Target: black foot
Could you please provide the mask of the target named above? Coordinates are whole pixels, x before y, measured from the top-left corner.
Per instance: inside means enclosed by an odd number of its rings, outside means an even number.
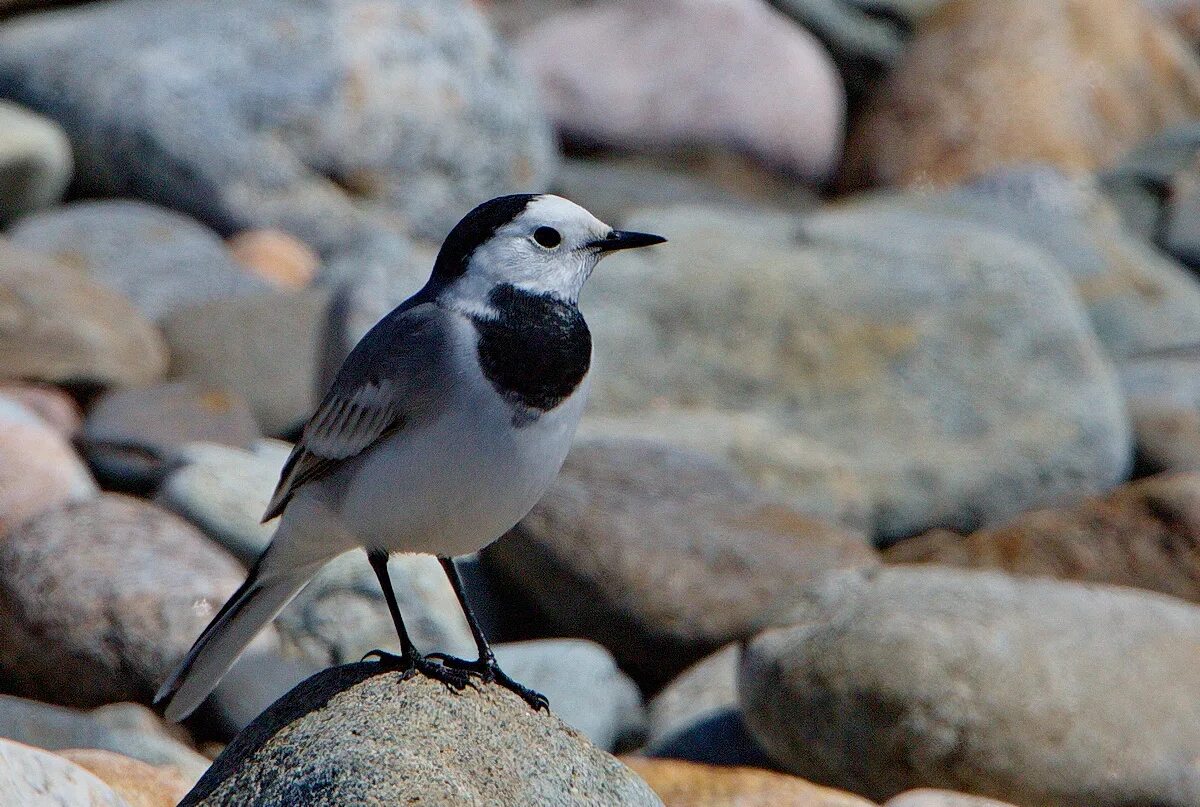
[[[402,671],[401,681],[407,680],[418,673],[443,684],[451,691],[462,691],[471,681],[469,672],[443,663],[432,655],[424,656],[414,653],[400,655],[377,649],[369,652],[363,656],[362,662],[373,656],[378,658],[380,664]]]
[[[468,660],[441,653],[431,653],[425,658],[435,660],[447,668],[477,676],[485,683],[496,683],[520,696],[532,708],[536,711],[549,708],[549,702],[545,696],[517,682],[501,670],[494,658]]]

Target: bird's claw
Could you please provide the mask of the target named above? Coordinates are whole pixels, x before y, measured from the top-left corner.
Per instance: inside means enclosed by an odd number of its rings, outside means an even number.
[[[500,668],[493,657],[469,660],[438,652],[429,654],[426,658],[435,660],[445,667],[462,671],[468,676],[476,676],[484,683],[495,683],[511,691],[521,697],[532,708],[536,711],[549,708],[549,702],[545,696],[515,681]]]
[[[471,681],[469,672],[440,662],[433,653],[426,657],[414,652],[400,655],[377,649],[368,652],[362,658],[362,662],[373,656],[378,658],[378,663],[397,669],[402,673],[401,681],[408,680],[418,673],[443,684],[451,691],[462,691]]]

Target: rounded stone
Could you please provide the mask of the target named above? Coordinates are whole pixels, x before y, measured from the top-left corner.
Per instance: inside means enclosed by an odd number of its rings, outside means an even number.
[[[240,270],[216,233],[188,216],[156,206],[129,200],[78,201],[22,219],[9,233],[15,245],[45,254],[131,300],[148,319],[157,320],[171,312],[202,302],[260,292],[267,284]]]
[[[134,386],[154,383],[166,370],[167,354],[161,335],[126,298],[45,257],[14,248],[6,241],[0,241],[0,340],[0,378],[109,386]]]
[[[0,793],[13,804],[34,805],[41,807],[131,807],[127,802],[98,777],[79,765],[55,754],[5,739],[0,739]]]
[[[771,757],[792,773],[881,800],[914,787],[938,787],[1050,807],[1075,805],[1186,804],[1200,802],[1200,775],[1192,761],[1200,754],[1200,666],[1200,608],[1169,597],[1131,589],[930,567],[828,573],[805,589],[806,603],[794,610],[791,627],[768,630],[746,645],[740,673],[740,698],[749,727]]]
[[[59,201],[71,179],[73,171],[71,145],[62,129],[51,120],[12,103],[0,102],[0,225],[6,224],[22,216]]]
[[[48,512],[13,531],[0,545],[0,663],[6,692],[70,706],[92,706],[119,701],[148,702],[214,614],[245,577],[240,565],[186,522],[143,501],[105,493],[96,499]],[[273,630],[257,639],[260,647],[275,641]]]
[[[562,132],[579,141],[633,149],[683,149],[699,146],[734,147],[811,181],[827,179],[840,160],[846,101],[840,75],[819,41],[766,4],[752,0],[664,0],[652,6],[601,4],[559,13],[523,34],[517,47],[523,62],[539,83],[542,100]]]
[[[264,807],[275,807],[303,803],[317,807],[366,803],[495,804],[553,807],[564,804],[644,806],[663,805],[646,784],[619,761],[588,743],[551,713],[533,711],[522,699],[492,684],[451,692],[442,684],[420,676],[403,681],[397,672],[381,672],[378,663],[362,663],[329,669],[308,680],[271,707],[229,745],[179,807],[245,804],[248,799]]]
[[[803,515],[786,502],[759,490],[720,461],[647,441],[607,440],[576,444],[548,494],[517,527],[481,553],[487,569],[535,602],[544,634],[585,637],[604,645],[644,689],[655,690],[688,665],[731,641],[753,635],[786,611],[795,588],[824,569],[872,566],[877,558],[862,535]]]
[[[100,492],[91,476],[66,439],[36,415],[13,403],[16,412],[6,411],[7,407],[0,406],[0,536],[4,536],[17,526],[41,514],[71,503],[93,498]],[[0,397],[0,402],[7,402],[6,398]]]

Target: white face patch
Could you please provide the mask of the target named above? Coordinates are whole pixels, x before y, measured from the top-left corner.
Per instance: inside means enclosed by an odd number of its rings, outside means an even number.
[[[475,249],[468,263],[466,272],[444,292],[458,307],[482,314],[487,308],[487,299],[492,289],[499,284],[510,284],[535,294],[550,294],[568,302],[575,302],[583,285],[601,256],[591,244],[606,237],[613,229],[576,203],[555,195],[544,195],[533,199],[515,219],[497,230],[492,237]]]

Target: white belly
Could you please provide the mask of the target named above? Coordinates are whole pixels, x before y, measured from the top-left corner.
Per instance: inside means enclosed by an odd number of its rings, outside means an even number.
[[[476,552],[511,529],[542,497],[560,469],[572,441],[587,396],[587,378],[568,400],[519,429],[513,427],[513,411],[486,382],[464,385],[441,416],[416,429],[403,430],[349,463],[337,472],[336,497],[331,503],[347,531],[358,537],[364,546],[395,552],[416,552],[453,556]]]

